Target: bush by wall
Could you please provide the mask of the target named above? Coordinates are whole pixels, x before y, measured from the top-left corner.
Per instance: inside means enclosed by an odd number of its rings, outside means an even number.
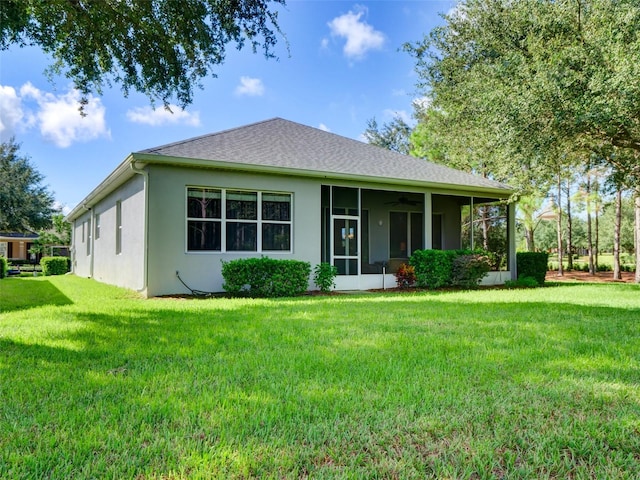
[[[492,268],[492,264],[491,260],[488,256],[476,253],[470,254],[462,254],[454,258],[452,265],[452,285],[464,288],[476,288],[482,279]]]
[[[314,282],[319,288],[321,292],[326,293],[330,292],[332,288],[335,288],[335,278],[338,272],[337,268],[329,263],[323,262],[314,267]]]
[[[308,289],[311,266],[308,262],[293,260],[278,260],[266,257],[233,260],[228,262],[222,261],[222,275],[224,279],[223,288],[232,295],[246,295],[256,297],[266,297],[270,298],[300,295]]]
[[[532,277],[537,281],[540,286],[544,285],[548,264],[548,253],[544,252],[517,252],[516,257],[517,269],[518,277]]]
[[[398,269],[395,275],[397,284],[399,288],[408,288],[413,286],[416,282],[416,278],[415,269],[412,265],[408,265],[403,262]]]
[[[51,275],[63,275],[70,271],[70,259],[67,257],[55,256],[57,257],[44,257],[40,260],[40,264],[42,267],[42,272],[44,276]]]
[[[0,279],[4,278],[7,276],[8,266],[8,262],[6,258],[1,256],[0,257]]]
[[[415,268],[416,286],[424,288],[435,289],[452,285],[452,267],[454,258],[460,254],[458,251],[444,250],[416,250],[411,257],[408,263]]]

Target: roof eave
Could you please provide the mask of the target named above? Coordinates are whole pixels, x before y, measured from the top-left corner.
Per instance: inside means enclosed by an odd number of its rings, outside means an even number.
[[[343,173],[284,167],[270,166],[214,160],[189,158],[146,153],[132,153],[130,157],[132,161],[147,164],[185,166],[202,168],[221,169],[246,172],[267,173],[282,175],[300,176],[312,178],[321,178],[382,184],[383,185],[400,185],[448,190],[478,194],[492,195],[501,198],[509,198],[515,191],[511,189],[461,185],[451,183],[429,182],[407,179]]]
[[[109,194],[116,188],[134,176],[135,174],[131,167],[134,160],[133,154],[129,154],[121,164],[117,166],[112,173],[93,190],[73,209],[66,215],[65,220],[71,222],[83,213],[92,207]]]

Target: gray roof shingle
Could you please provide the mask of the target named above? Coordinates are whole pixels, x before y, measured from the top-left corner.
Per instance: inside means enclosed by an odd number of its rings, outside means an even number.
[[[510,187],[488,179],[427,161],[402,154],[280,118],[275,118],[248,125],[144,150],[138,153],[207,160],[237,164],[240,169],[242,164],[264,167],[283,168],[297,170],[303,175],[305,171],[324,172],[329,176],[337,174],[380,178],[380,180],[415,181],[431,184],[454,185],[475,188],[502,190],[508,195],[511,191]]]

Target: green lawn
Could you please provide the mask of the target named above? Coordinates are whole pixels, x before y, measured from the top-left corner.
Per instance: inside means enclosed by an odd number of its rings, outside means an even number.
[[[640,478],[640,287],[635,285],[565,284],[534,290],[483,290],[468,292],[348,295],[277,300],[228,300],[140,299],[130,292],[72,276],[4,279],[0,287],[0,478],[358,478]]]

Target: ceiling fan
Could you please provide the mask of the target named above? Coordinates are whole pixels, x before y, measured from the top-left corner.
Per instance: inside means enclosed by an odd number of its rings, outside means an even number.
[[[406,206],[417,206],[422,204],[422,201],[410,200],[408,197],[404,196],[400,196],[396,201],[388,202],[384,204],[395,206],[403,205]]]

